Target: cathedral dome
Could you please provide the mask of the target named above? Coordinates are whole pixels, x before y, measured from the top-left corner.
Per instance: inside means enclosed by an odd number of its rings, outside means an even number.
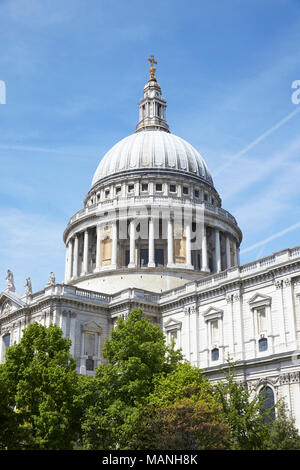
[[[171,133],[160,130],[142,130],[123,139],[113,146],[105,155],[100,162],[93,178],[92,186],[101,180],[113,175],[129,172],[155,170],[170,170],[177,173],[192,175],[198,177],[213,186],[212,178],[203,159],[197,150],[190,144],[183,139]]]

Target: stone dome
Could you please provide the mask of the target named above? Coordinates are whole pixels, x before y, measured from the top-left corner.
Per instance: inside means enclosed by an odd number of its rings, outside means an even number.
[[[183,139],[173,134],[160,130],[144,130],[128,136],[117,143],[106,153],[100,162],[92,180],[92,187],[98,182],[110,176],[129,172],[142,171],[147,171],[170,170],[177,173],[186,174],[196,176],[213,187],[213,180],[203,159],[197,150],[190,144]]]

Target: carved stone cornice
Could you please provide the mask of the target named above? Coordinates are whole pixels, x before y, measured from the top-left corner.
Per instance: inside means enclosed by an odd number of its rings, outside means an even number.
[[[300,381],[300,371],[292,371],[294,372],[284,373],[279,376],[280,384],[281,385],[296,383],[299,383]]]

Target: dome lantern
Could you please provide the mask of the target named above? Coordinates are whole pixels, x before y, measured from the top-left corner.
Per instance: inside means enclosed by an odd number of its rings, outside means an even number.
[[[156,69],[153,65],[158,63],[154,59],[154,55],[147,59],[151,63],[150,72],[150,76],[147,83],[144,88],[144,98],[139,101],[139,121],[136,127],[136,132],[147,130],[159,130],[169,132],[169,127],[166,121],[166,110],[167,104],[161,93],[161,88],[156,79],[155,75]]]

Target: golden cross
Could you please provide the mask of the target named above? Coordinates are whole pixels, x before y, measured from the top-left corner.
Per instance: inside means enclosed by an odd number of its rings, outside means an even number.
[[[146,59],[151,63],[151,67],[153,67],[153,64],[157,64],[158,63],[154,60],[154,56],[152,54],[151,58]]]

